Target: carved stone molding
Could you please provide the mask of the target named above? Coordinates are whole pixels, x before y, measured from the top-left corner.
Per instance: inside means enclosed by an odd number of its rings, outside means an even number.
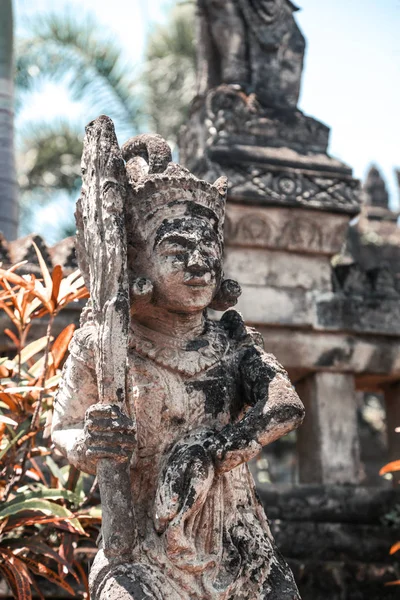
[[[278,169],[269,166],[252,164],[247,166],[239,165],[232,165],[224,170],[228,177],[228,197],[231,202],[250,203],[254,205],[295,206],[352,214],[358,213],[360,204],[360,189],[359,182],[350,177],[345,177],[328,173],[307,172],[298,170]],[[213,164],[213,169],[203,175],[205,179],[210,179],[220,171]]]
[[[262,207],[258,208],[235,204],[228,204],[225,225],[225,238],[227,246],[237,246],[260,247],[285,250],[296,252],[316,254],[333,255],[339,251],[343,243],[348,225],[348,216],[333,214],[325,215],[323,221],[319,212],[315,210],[303,211],[305,210],[273,207]]]

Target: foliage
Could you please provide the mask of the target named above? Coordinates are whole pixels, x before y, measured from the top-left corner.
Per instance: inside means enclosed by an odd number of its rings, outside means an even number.
[[[30,599],[34,589],[39,597],[43,597],[37,578],[42,577],[75,596],[75,592],[71,585],[71,577],[75,579],[83,594],[87,592],[87,578],[84,570],[74,557],[74,550],[81,540],[93,536],[99,523],[99,513],[90,505],[90,499],[85,492],[85,476],[72,466],[61,464],[51,448],[50,433],[53,402],[61,374],[60,370],[75,327],[69,324],[53,341],[52,332],[55,318],[67,304],[88,295],[78,270],[65,278],[60,266],[56,266],[51,275],[38,249],[35,247],[43,279],[38,279],[31,275],[18,275],[16,271],[23,263],[16,265],[8,270],[0,269],[0,310],[11,319],[12,329],[4,330],[17,350],[15,358],[0,358],[0,572],[7,581],[15,597],[22,600]],[[46,334],[38,339],[28,340],[44,319],[47,321]]]
[[[81,185],[80,158],[82,152],[83,132],[79,128],[64,120],[60,120],[54,123],[38,122],[24,127],[18,158],[19,172],[18,183],[22,193],[38,190],[45,198],[55,190],[62,189],[69,193],[77,195]]]
[[[112,117],[121,136],[126,138],[140,131],[144,126],[161,134],[173,145],[177,143],[179,129],[187,118],[189,105],[195,93],[195,69],[194,2],[182,2],[173,9],[166,24],[157,27],[148,39],[144,72],[139,86],[139,78],[130,65],[123,60],[123,52],[113,36],[92,15],[78,16],[73,11],[40,15],[29,19],[27,36],[16,42],[16,76],[17,106],[27,102],[29,92],[36,90],[44,80],[67,83],[72,99],[82,100],[88,108],[86,121],[104,112]],[[75,200],[80,184],[80,159],[82,151],[83,124],[70,123],[66,118],[52,123],[34,123],[24,125],[18,136],[17,168],[23,221],[30,222],[33,207],[51,201],[61,189]],[[61,234],[71,233],[64,230]]]
[[[17,46],[16,83],[19,90],[31,90],[38,81],[44,77],[58,82],[67,79],[69,90],[74,100],[84,100],[92,106],[95,118],[100,107],[106,107],[114,119],[124,124],[130,129],[137,129],[139,114],[135,81],[131,76],[132,68],[122,60],[123,53],[111,32],[104,34],[104,27],[91,15],[77,16],[76,12],[69,11],[62,14],[51,13],[32,18],[29,24],[30,36],[19,41]]]
[[[146,54],[146,64],[144,76],[144,81],[146,88],[147,111],[152,128],[172,143],[176,143],[180,128],[187,118],[189,105],[195,93],[196,60],[194,22],[194,4],[180,4],[174,8],[166,24],[158,27],[149,37]]]
[[[123,53],[111,31],[104,32],[104,27],[91,15],[77,16],[76,12],[69,11],[58,14],[44,14],[31,18],[28,25],[29,34],[16,43],[16,74],[17,108],[27,102],[30,92],[36,90],[44,80],[66,83],[73,100],[85,100],[87,122],[102,113],[110,114],[122,135],[128,137],[136,133],[141,122],[136,78],[132,74],[132,67],[123,61]],[[53,122],[25,124],[18,134],[17,170],[23,221],[29,222],[34,207],[54,199],[57,192],[61,190],[75,199],[80,186],[80,168],[84,123],[72,123],[65,118]],[[66,226],[61,231],[61,237],[69,233],[70,223],[66,221]]]

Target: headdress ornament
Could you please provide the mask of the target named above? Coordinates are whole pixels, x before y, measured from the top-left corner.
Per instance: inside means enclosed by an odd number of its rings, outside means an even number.
[[[219,238],[222,244],[227,187],[227,177],[221,177],[213,184],[197,178],[185,168],[172,161],[171,149],[164,139],[158,135],[143,134],[128,140],[121,148],[123,157],[126,162],[126,168],[130,185],[131,198],[126,216],[136,230],[138,225],[141,230],[141,235],[145,236],[164,219],[170,217],[183,216],[188,204],[192,203],[211,212],[215,219]]]

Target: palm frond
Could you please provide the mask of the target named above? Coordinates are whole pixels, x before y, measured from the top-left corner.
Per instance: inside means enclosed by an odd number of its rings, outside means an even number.
[[[132,131],[136,131],[140,120],[140,114],[136,82],[132,76],[132,67],[124,63],[122,50],[110,34],[99,34],[104,28],[92,15],[87,15],[78,19],[75,13],[68,11],[62,14],[44,14],[32,19],[29,24],[30,35],[17,43],[16,62],[16,85],[21,91],[31,90],[40,79],[47,78],[57,81],[66,80],[74,99],[90,102],[97,112],[106,107],[108,112]]]
[[[82,128],[65,120],[57,120],[52,122],[37,122],[25,124],[19,135],[21,140],[18,146],[18,153],[17,157],[19,186],[22,193],[36,191],[40,191],[45,198],[49,192],[62,189],[71,194],[77,194],[81,184],[80,159],[82,151],[83,135]]]

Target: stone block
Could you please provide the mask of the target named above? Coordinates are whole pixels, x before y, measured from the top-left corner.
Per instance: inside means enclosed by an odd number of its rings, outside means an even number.
[[[373,375],[380,376],[383,380],[387,378],[400,379],[400,357],[398,341],[394,336],[354,335],[348,333],[326,332],[306,330],[294,330],[290,328],[257,327],[264,338],[266,348],[276,356],[290,372],[297,369],[306,372],[324,371],[353,373],[357,375]]]
[[[239,298],[236,308],[241,312],[245,321],[249,324],[257,325],[261,324],[280,325],[310,326],[312,322],[312,292],[306,292],[302,289],[298,289],[267,287],[261,287],[242,285],[242,294]]]
[[[257,484],[258,493],[270,519],[304,522],[308,521],[319,522],[360,524],[380,526],[387,514],[395,510],[400,503],[400,487],[386,489],[381,487],[326,485],[287,485]]]
[[[315,328],[377,334],[399,336],[400,332],[400,298],[387,298],[349,297],[339,294],[327,293],[316,300],[315,309]]]
[[[271,526],[273,535],[284,556],[300,560],[306,560],[313,556],[322,561],[356,561],[368,563],[379,562],[390,562],[389,555],[389,549],[398,539],[398,532],[392,528],[381,526],[360,525],[333,523],[300,522],[273,520]]]
[[[400,569],[397,561],[392,560],[390,564],[357,562],[349,561],[342,562],[336,561],[323,562],[309,557],[309,560],[287,560],[294,574],[302,600],[397,600],[399,596],[399,586],[385,586],[386,582],[400,579]]]
[[[233,246],[246,247],[261,247],[310,254],[322,254],[331,256],[340,251],[346,235],[349,216],[326,212],[321,220],[321,214],[318,210],[291,209],[275,207],[259,207],[228,203],[227,208],[225,230],[225,238],[227,247]]]
[[[260,286],[270,286],[278,288],[302,288],[306,290],[314,290],[327,291],[331,290],[331,265],[328,257],[324,256],[301,255],[288,252],[274,251],[262,248],[251,248],[229,247],[226,250],[224,269],[227,276],[238,281],[241,285]]]

